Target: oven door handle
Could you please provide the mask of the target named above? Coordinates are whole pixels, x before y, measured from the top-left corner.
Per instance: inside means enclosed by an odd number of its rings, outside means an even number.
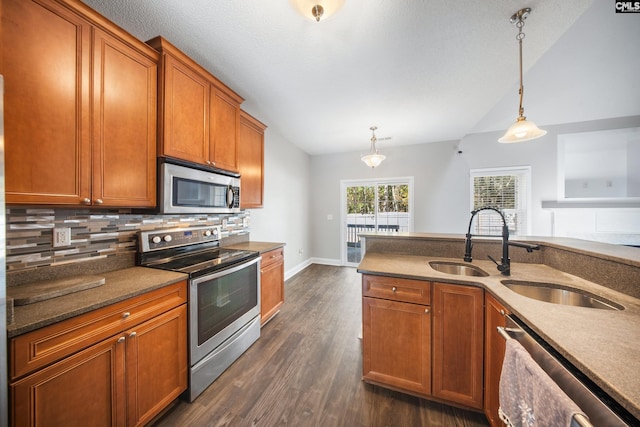
[[[211,274],[206,275],[199,277],[193,279],[192,284],[196,285],[204,281],[214,280],[218,278],[235,272],[243,269],[257,263],[261,262],[261,255],[249,261],[234,265],[230,267],[217,271]]]

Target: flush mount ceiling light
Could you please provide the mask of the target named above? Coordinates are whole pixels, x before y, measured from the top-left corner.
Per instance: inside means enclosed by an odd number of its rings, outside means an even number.
[[[377,130],[377,126],[373,126],[369,128],[372,132],[371,145],[369,154],[361,157],[361,160],[368,166],[372,168],[379,166],[386,157],[378,152],[376,145],[377,139],[375,135],[375,130]]]
[[[524,26],[524,21],[529,15],[532,9],[528,8],[523,8],[510,17],[510,22],[516,25],[518,29],[518,33],[516,37],[519,43],[519,66],[520,78],[519,95],[520,99],[519,110],[519,115],[516,121],[498,141],[501,143],[510,143],[521,142],[535,139],[544,136],[547,132],[538,128],[533,122],[529,121],[524,117],[523,100],[523,77],[522,54],[522,42],[525,36],[522,30]]]
[[[316,21],[317,22],[323,21],[327,19],[337,12],[344,4],[345,0],[290,0],[290,2],[297,11],[303,16]]]

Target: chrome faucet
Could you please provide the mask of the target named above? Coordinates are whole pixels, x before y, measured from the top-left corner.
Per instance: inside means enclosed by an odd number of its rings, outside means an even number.
[[[497,212],[500,216],[503,222],[502,231],[502,256],[500,264],[490,255],[487,257],[494,262],[502,275],[509,276],[510,274],[510,268],[509,245],[525,248],[529,253],[535,250],[539,250],[539,246],[535,245],[517,242],[509,242],[509,231],[505,217],[502,211],[493,207],[482,207],[471,212],[471,217],[469,222],[467,234],[466,233],[464,262],[471,262],[472,258],[471,254],[472,250],[472,237],[471,230],[473,219],[480,211],[489,210]]]

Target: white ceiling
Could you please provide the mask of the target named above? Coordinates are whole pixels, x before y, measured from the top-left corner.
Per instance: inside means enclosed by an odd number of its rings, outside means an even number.
[[[310,155],[351,151],[368,151],[371,125],[378,125],[377,137],[392,137],[391,141],[382,141],[377,148],[459,139],[469,133],[507,128],[517,117],[518,54],[515,29],[508,17],[524,6],[534,9],[525,24],[524,64],[527,71],[563,36],[592,4],[594,0],[471,0],[455,2],[445,0],[347,0],[337,14],[320,23],[301,17],[287,0],[83,0],[89,5],[140,39],[147,40],[161,34],[246,99],[242,107]],[[528,87],[525,73],[525,113],[540,125],[583,120],[571,109],[570,120],[560,112],[541,114],[544,120],[534,117],[536,99],[546,100],[533,94],[542,87]],[[610,117],[602,111],[589,111],[589,119]],[[608,4],[604,14],[614,16],[612,4]]]

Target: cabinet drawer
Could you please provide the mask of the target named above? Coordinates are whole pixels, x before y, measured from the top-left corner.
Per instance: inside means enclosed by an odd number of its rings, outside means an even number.
[[[283,248],[278,248],[262,254],[261,267],[266,267],[272,264],[279,262],[283,262],[284,259],[283,254]]]
[[[393,300],[426,305],[430,305],[430,299],[431,283],[427,281],[390,277],[370,275],[362,275],[362,292],[363,296]]]
[[[11,380],[17,378],[90,346],[106,338],[118,333],[180,305],[187,302],[187,289],[186,280],[177,283],[86,313],[14,338],[10,342],[10,374]]]

